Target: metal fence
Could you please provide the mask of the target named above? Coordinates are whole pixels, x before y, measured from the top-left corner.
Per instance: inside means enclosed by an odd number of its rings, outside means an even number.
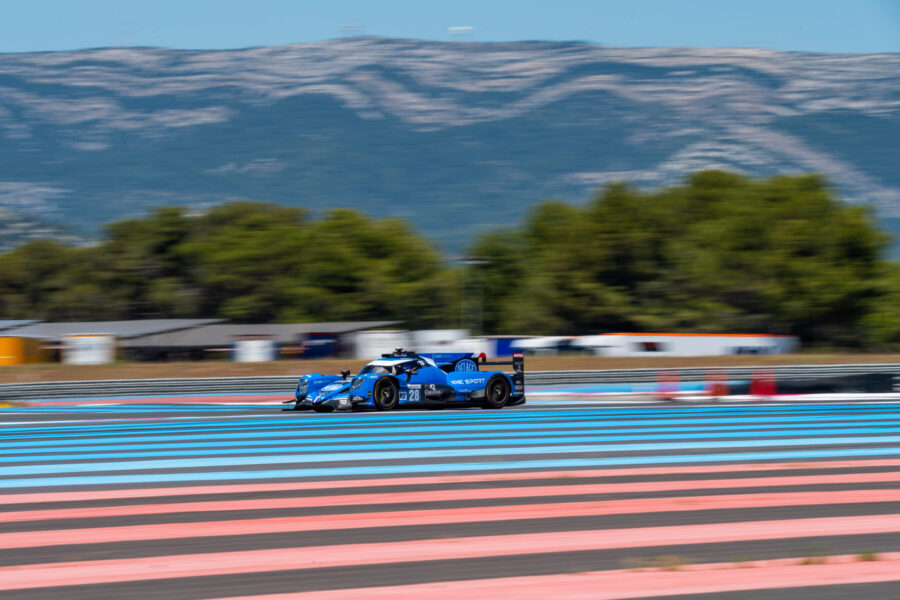
[[[169,395],[201,395],[205,396],[224,395],[283,394],[286,399],[291,396],[297,382],[298,376],[270,376],[266,377],[239,377],[48,382],[4,384],[0,385],[0,400],[25,400],[98,397],[109,398],[123,397],[136,398]],[[658,381],[661,372],[678,372],[680,381],[704,381],[712,376],[720,377],[725,373],[730,381],[749,381],[755,371],[765,370],[771,372],[779,381],[880,373],[892,373],[900,375],[900,364],[853,364],[849,365],[815,365],[760,367],[726,367],[666,369],[636,369],[526,372],[526,386],[547,386],[560,385],[650,383]]]

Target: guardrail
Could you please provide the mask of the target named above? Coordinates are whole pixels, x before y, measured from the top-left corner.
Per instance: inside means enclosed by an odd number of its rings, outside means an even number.
[[[711,374],[726,375],[731,380],[750,380],[755,372],[767,371],[773,374],[779,380],[801,379],[857,375],[875,373],[895,373],[900,375],[900,364],[845,364],[843,365],[803,365],[781,366],[731,367],[699,367],[656,369],[630,369],[589,371],[526,372],[526,384],[539,385],[612,383],[653,383],[659,380],[661,372],[670,373],[678,373],[680,381],[706,381]]]
[[[27,400],[95,397],[111,398],[122,397],[135,398],[171,395],[201,395],[205,396],[226,395],[283,394],[286,400],[291,396],[297,382],[298,376],[266,376],[262,377],[244,377],[79,381],[0,384],[0,400]],[[678,372],[680,381],[704,381],[712,374],[726,374],[731,381],[750,380],[754,371],[767,370],[779,381],[876,373],[900,374],[900,364],[853,364],[849,365],[814,365],[759,367],[724,367],[665,369],[635,369],[526,372],[526,386],[540,386],[594,384],[653,383],[658,381],[661,372]]]

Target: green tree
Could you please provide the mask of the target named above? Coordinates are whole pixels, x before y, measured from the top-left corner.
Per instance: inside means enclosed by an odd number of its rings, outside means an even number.
[[[487,305],[502,306],[502,314],[492,313],[490,325],[525,332],[560,333],[649,330],[794,333],[813,343],[849,346],[866,344],[864,321],[884,294],[882,253],[887,237],[876,230],[865,210],[840,204],[820,176],[793,176],[754,180],[732,173],[709,171],[690,176],[683,185],[646,192],[618,183],[607,186],[583,209],[549,201],[534,211],[521,232],[487,235],[471,250],[486,258],[488,276]],[[526,249],[527,263],[510,261],[517,243]]]
[[[373,320],[397,320],[416,328],[453,326],[465,312],[482,311],[485,330],[500,333],[584,333],[647,330],[792,333],[813,344],[889,348],[900,344],[900,267],[881,258],[887,240],[864,209],[841,204],[820,176],[806,175],[751,179],[735,173],[708,171],[689,176],[682,184],[645,192],[623,183],[609,184],[581,207],[551,200],[536,207],[520,227],[483,234],[468,251],[467,265],[450,267],[437,251],[399,219],[373,219],[353,210],[334,210],[315,220],[302,210],[268,203],[233,202],[196,215],[174,206],[109,225],[104,241],[91,248],[68,248],[52,241],[31,242],[0,256],[0,310],[5,317],[64,320],[207,316],[250,322]]]
[[[98,282],[95,264],[98,256],[97,249],[71,249],[49,240],[40,240],[30,242],[0,256],[0,313],[9,318],[38,319],[83,319],[110,311],[115,312],[115,308],[102,285]]]
[[[191,232],[174,250],[177,264],[183,265],[188,280],[196,290],[197,314],[216,316],[246,322],[265,322],[277,319],[281,310],[292,298],[293,289],[302,278],[305,268],[304,251],[308,237],[306,213],[300,209],[284,207],[269,203],[235,202],[220,206],[193,220]]]

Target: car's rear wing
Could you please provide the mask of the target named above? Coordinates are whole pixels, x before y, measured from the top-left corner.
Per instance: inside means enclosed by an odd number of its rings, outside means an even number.
[[[512,378],[516,395],[524,395],[524,376],[525,372],[524,365],[524,353],[520,352],[514,352],[510,361],[488,361],[483,353],[477,357],[479,365],[498,366],[503,366],[512,365],[514,372]]]

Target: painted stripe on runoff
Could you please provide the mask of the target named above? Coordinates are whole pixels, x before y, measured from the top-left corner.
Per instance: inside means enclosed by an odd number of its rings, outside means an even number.
[[[360,506],[392,506],[396,504],[474,500],[550,497],[557,496],[628,493],[685,490],[733,489],[768,486],[814,485],[841,483],[897,482],[897,473],[875,473],[869,474],[758,478],[717,480],[697,480],[682,482],[642,482],[615,484],[595,484],[442,490],[347,494],[327,496],[277,498],[148,504],[131,504],[120,506],[48,509],[0,512],[0,522],[14,522],[57,519],[67,519],[200,512],[266,510],[293,508]],[[868,490],[872,502],[900,500],[900,490]],[[814,492],[826,497],[829,492]],[[836,498],[842,498],[841,494],[832,494]]]
[[[630,477],[679,476],[737,472],[746,473],[781,471],[847,469],[890,468],[900,467],[900,459],[865,459],[858,460],[820,461],[800,463],[755,463],[704,465],[553,471],[512,472],[502,473],[423,476],[358,479],[349,479],[264,483],[220,484],[184,487],[136,488],[23,493],[0,495],[0,505],[52,502],[71,502],[175,496],[254,493],[382,487],[456,484],[460,483],[505,482],[509,483],[561,479]],[[671,485],[680,485],[680,481],[672,481]],[[692,480],[696,483],[708,480]]]
[[[344,467],[337,466],[314,468],[196,472],[148,473],[121,475],[64,476],[32,478],[0,479],[0,488],[19,488],[67,485],[112,485],[194,481],[220,481],[311,477],[336,477],[360,475],[380,475],[410,473],[426,473],[478,471],[500,471],[522,469],[554,469],[628,465],[771,460],[804,460],[822,458],[839,458],[900,455],[900,447],[878,448],[843,448],[814,450],[739,453],[637,456],[606,458],[580,458],[464,463],[442,463],[387,465],[367,465]]]
[[[31,589],[45,587],[49,581],[55,586],[87,585],[118,582],[275,571],[289,569],[315,568],[487,557],[685,544],[706,544],[750,540],[762,540],[837,535],[859,535],[900,531],[900,514],[884,515],[671,526],[610,530],[592,530],[393,542],[286,548],[89,561],[65,562],[6,567],[0,567],[0,590]]]
[[[850,490],[830,492],[807,492],[673,497],[584,502],[508,505],[501,507],[473,507],[270,518],[173,523],[0,533],[0,549],[22,548],[61,545],[95,544],[134,541],[335,530],[377,527],[381,528],[481,522],[499,522],[517,520],[535,520],[633,514],[763,508],[768,507],[835,505],[878,502],[897,502],[900,498],[900,490]],[[85,519],[119,514],[110,513],[89,514]],[[176,504],[171,512],[179,512]],[[166,514],[166,510],[153,514]]]
[[[465,458],[471,456],[472,450],[468,448],[406,451],[380,451],[358,452],[347,446],[338,446],[323,454],[299,453],[278,453],[274,456],[207,457],[203,458],[77,463],[62,463],[0,467],[0,476],[14,476],[58,473],[99,472],[265,465],[288,463],[314,463],[344,461],[350,462],[433,458]],[[599,452],[629,452],[701,449],[743,448],[760,446],[760,442],[755,440],[727,441],[654,443],[541,446],[532,445],[507,447],[504,451],[518,455],[541,454],[565,454]],[[788,447],[801,446],[883,444],[900,442],[900,436],[818,437],[805,439],[785,438],[766,440],[765,445]]]
[[[830,556],[827,564],[805,564],[796,558],[753,561],[745,563],[712,563],[682,566],[678,571],[656,570],[616,570],[427,583],[423,584],[328,590],[302,593],[273,594],[220,598],[216,600],[356,600],[363,597],[369,600],[456,600],[460,598],[515,598],[519,600],[544,600],[551,598],[570,600],[619,600],[677,595],[718,594],[727,592],[889,582],[900,581],[900,553],[884,553],[878,562],[860,562],[857,555]]]
[[[746,426],[741,425],[676,427],[618,428],[599,434],[591,427],[584,427],[584,433],[606,437],[617,435],[642,434],[671,434],[678,433],[695,437],[695,432],[710,438],[722,437],[753,436],[758,431],[766,431],[765,435],[814,435],[832,432],[839,433],[876,433],[900,430],[900,419],[898,425],[887,427],[885,422],[870,426],[837,428],[831,423],[832,429],[823,429],[821,424],[765,424]],[[253,441],[253,445],[277,445],[291,442],[302,441],[310,443],[358,441],[367,442],[401,440],[407,441],[430,440],[477,440],[487,438],[505,439],[520,438],[534,439],[539,434],[541,439],[571,436],[583,433],[573,431],[555,432],[551,430],[545,431],[458,432],[448,427],[439,432],[421,435],[411,435],[401,432],[389,435],[363,435],[344,436],[342,431],[338,434],[306,435],[295,435],[291,432],[284,432],[280,439],[260,437]],[[190,441],[204,436],[182,436],[185,441],[174,441],[147,443],[115,443],[123,440],[114,437],[111,443],[104,443],[105,438],[94,437],[88,440],[54,440],[50,442],[19,442],[0,446],[6,455],[35,453],[74,452],[151,449],[158,448],[212,448],[248,445],[248,440],[214,440]],[[638,439],[646,439],[651,436],[641,435]],[[162,439],[157,436],[148,439]]]
[[[794,423],[823,422],[846,422],[873,421],[883,424],[900,420],[900,412],[890,415],[810,415],[772,418],[768,417],[700,418],[695,419],[673,418],[650,418],[618,421],[605,419],[597,420],[580,419],[574,422],[549,419],[545,422],[497,422],[481,421],[471,424],[452,424],[452,430],[470,431],[561,429],[661,425],[688,425],[773,424],[782,422],[790,426]],[[135,436],[124,432],[117,434],[122,440],[114,436],[103,436],[107,439],[135,441],[161,441],[185,439],[227,439],[261,437],[282,437],[306,431],[306,427],[279,427],[277,431],[249,431],[253,428],[240,428],[236,431],[207,433],[208,429],[197,429],[196,435],[176,435],[164,434]],[[35,434],[0,436],[4,440],[32,440],[34,445],[58,445],[60,438],[71,444],[97,443],[92,439],[85,439],[86,433],[70,433],[55,436],[50,440],[34,440],[43,436]],[[358,421],[348,419],[348,426],[331,430],[316,428],[318,435],[322,432],[344,434],[384,433],[385,426],[371,427],[350,426],[350,422],[358,426]],[[421,425],[391,424],[391,431],[415,433],[440,432],[449,430],[447,425]],[[7,443],[0,443],[0,449],[7,447]],[[65,438],[83,438],[69,440]]]
[[[876,427],[868,428],[827,429],[812,431],[781,430],[777,431],[705,434],[700,434],[687,430],[679,434],[653,435],[613,435],[543,436],[529,440],[529,447],[541,447],[567,443],[681,439],[764,438],[792,435],[796,437],[823,435],[847,435],[838,439],[851,441],[864,438],[850,437],[854,434],[867,434],[900,431],[900,427]],[[401,437],[392,438],[392,442],[370,443],[357,443],[364,440],[357,438],[327,439],[332,445],[311,442],[304,453],[333,453],[352,450],[411,449],[487,447],[515,446],[523,442],[519,439],[477,439],[409,441]],[[128,459],[173,456],[209,456],[209,447],[200,444],[201,449],[175,449],[152,451],[110,452],[77,452],[70,449],[61,458],[67,461],[124,458]],[[285,442],[269,443],[275,448],[247,447],[247,441],[238,449],[219,449],[215,450],[216,456],[283,454]],[[33,462],[50,462],[60,457],[42,454],[31,456],[10,457],[6,465]]]
[[[421,436],[333,437],[309,440],[308,452],[332,452],[338,450],[370,450],[394,448],[432,448],[478,446],[510,446],[523,443],[519,438],[529,438],[530,445],[545,445],[578,442],[606,442],[644,440],[758,438],[792,436],[841,435],[845,436],[900,432],[900,427],[847,427],[828,429],[781,429],[774,431],[732,431],[713,433],[696,433],[696,429],[680,429],[678,433],[619,435],[612,433],[581,435],[543,433],[537,438],[534,433],[499,434],[471,434],[439,436]],[[154,456],[208,456],[212,447],[217,455],[283,453],[283,446],[288,440],[254,442],[198,442],[182,444],[122,444],[107,446],[83,446],[74,450],[70,447],[47,449],[25,449],[3,450],[4,454],[10,457],[31,454],[35,455],[9,460],[6,464],[43,461],[52,461],[55,453],[65,454],[65,460],[92,460],[100,458],[136,458]],[[344,444],[353,442],[352,446],[330,446],[323,443]],[[279,450],[266,450],[265,446],[275,446]],[[129,450],[125,452],[109,452],[116,449]],[[236,450],[228,449],[229,446],[241,446]]]

